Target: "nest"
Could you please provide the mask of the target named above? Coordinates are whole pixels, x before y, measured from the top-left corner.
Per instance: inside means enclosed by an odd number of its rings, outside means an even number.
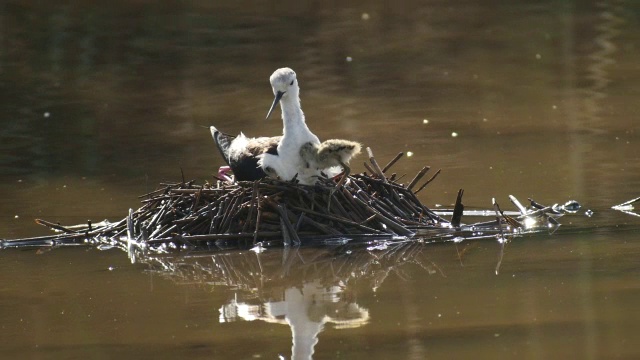
[[[398,155],[383,168],[379,167],[369,148],[369,162],[364,165],[371,172],[351,176],[339,187],[337,179],[322,178],[313,186],[264,178],[260,181],[231,183],[220,181],[198,185],[194,181],[163,184],[156,191],[140,196],[142,205],[138,210],[130,210],[127,217],[116,223],[104,222],[97,224],[90,223],[73,226],[64,226],[43,220],[35,221],[63,233],[53,236],[3,241],[2,247],[15,247],[20,245],[49,246],[92,243],[102,245],[134,244],[149,248],[161,246],[187,247],[216,244],[251,245],[259,242],[264,245],[303,245],[339,239],[358,240],[409,238],[422,231],[432,234],[449,233],[452,228],[459,228],[463,211],[462,198],[463,190],[459,191],[451,220],[444,219],[419,201],[416,194],[423,189],[439,174],[439,170],[418,188],[417,185],[429,170],[426,166],[405,186],[395,174],[385,176],[389,169],[403,154]],[[506,215],[498,215],[499,209],[495,203],[496,220],[474,225],[485,229],[502,232],[503,224],[516,229],[523,227],[518,221]]]

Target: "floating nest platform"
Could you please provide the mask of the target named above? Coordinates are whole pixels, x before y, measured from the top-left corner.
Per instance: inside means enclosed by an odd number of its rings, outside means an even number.
[[[142,206],[136,210],[129,210],[128,216],[117,222],[88,223],[74,226],[65,226],[39,219],[35,221],[60,233],[55,235],[35,238],[2,241],[1,247],[36,246],[53,246],[77,244],[115,245],[134,244],[145,248],[192,247],[218,245],[250,246],[259,243],[263,245],[302,245],[324,243],[331,241],[409,238],[421,233],[437,234],[459,228],[463,211],[462,198],[463,190],[459,191],[451,219],[447,220],[422,204],[416,196],[439,174],[440,170],[418,186],[430,167],[425,167],[405,186],[395,174],[386,175],[393,164],[403,156],[401,152],[382,169],[379,165],[368,148],[370,162],[364,164],[369,173],[350,175],[341,187],[336,187],[338,179],[321,178],[312,186],[264,178],[260,181],[231,183],[219,180],[215,183],[198,185],[194,181],[163,184],[153,192],[140,196]],[[506,215],[494,204],[497,220],[474,224],[475,228],[502,232],[503,225],[519,230],[523,226],[516,220]],[[543,208],[534,214],[552,219]]]

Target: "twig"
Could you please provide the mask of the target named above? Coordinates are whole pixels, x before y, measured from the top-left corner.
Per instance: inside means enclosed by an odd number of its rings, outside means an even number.
[[[365,207],[368,211],[374,215],[382,222],[393,230],[399,235],[403,236],[407,236],[409,237],[415,234],[413,231],[409,230],[401,224],[398,223],[393,220],[386,217],[376,210],[371,207]],[[357,201],[364,203],[361,199],[356,198]]]
[[[419,189],[415,191],[415,194],[419,193],[422,190],[430,183],[440,174],[441,170],[442,169],[438,169],[431,178],[428,179]]]
[[[258,188],[259,181],[256,181],[253,183],[251,199],[248,213],[242,231],[244,232],[248,231],[249,227],[249,225],[252,221],[254,211],[255,211]]]
[[[67,233],[77,233],[77,231],[68,228],[63,226],[40,219],[35,219],[35,222],[40,225],[46,226],[53,229]]]
[[[404,154],[403,152],[399,152],[383,169],[382,167],[382,172],[384,173],[396,163]]]
[[[460,189],[457,196],[456,201],[453,212],[451,221],[451,225],[454,227],[459,227],[461,223],[461,219],[464,211],[464,206],[462,203],[462,197],[464,193],[464,189]]]
[[[376,173],[370,165],[366,162],[363,163],[364,166],[367,170],[368,171],[372,174],[376,174]]]
[[[495,274],[498,275],[504,255],[504,251],[506,240],[502,227],[500,218],[499,213],[499,207],[495,199],[493,197],[492,201],[496,215],[497,225],[499,229],[500,233],[499,244],[500,242],[500,251],[497,264],[496,265],[495,270]]]
[[[411,190],[424,175],[428,172],[430,168],[429,166],[425,166],[420,170],[409,184],[407,187],[407,189]]]
[[[130,207],[129,212],[127,218],[127,237],[128,241],[133,241],[135,237],[134,227],[133,220],[133,211]]]
[[[370,147],[367,147],[366,150],[368,154],[370,162],[372,165],[375,172],[384,182],[388,182],[388,181],[384,175],[383,171],[380,168],[376,160],[373,155],[373,153]]]

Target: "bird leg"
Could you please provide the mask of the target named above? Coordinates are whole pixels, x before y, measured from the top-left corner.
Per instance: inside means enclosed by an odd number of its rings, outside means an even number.
[[[335,192],[339,190],[344,184],[350,173],[350,167],[343,162],[339,161],[340,164],[343,168],[343,174],[341,178],[336,185],[336,186],[331,189],[329,195],[327,211],[330,211],[330,206],[333,195],[334,196]]]
[[[340,164],[343,168],[343,175],[336,185],[336,189],[339,188],[343,185],[350,174],[350,167],[341,161],[339,161]]]
[[[277,173],[272,167],[268,166],[263,169],[263,170],[267,176],[273,179],[279,179],[279,177]]]
[[[229,166],[220,166],[218,172],[218,178],[222,179],[228,182],[233,183],[234,181],[233,177],[229,176],[228,173],[229,171],[230,173],[231,169]]]

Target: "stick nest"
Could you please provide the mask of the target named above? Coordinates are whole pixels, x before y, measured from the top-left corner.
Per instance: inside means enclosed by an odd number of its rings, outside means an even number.
[[[74,226],[64,226],[39,219],[35,222],[63,233],[59,235],[3,241],[0,247],[50,246],[92,243],[101,246],[114,246],[133,245],[144,248],[210,246],[214,244],[219,248],[223,245],[241,246],[259,243],[263,245],[302,245],[355,240],[393,239],[397,237],[410,238],[417,233],[443,234],[460,227],[463,210],[462,198],[463,190],[459,190],[451,221],[442,218],[419,201],[416,195],[439,174],[439,170],[416,190],[413,190],[430,168],[425,166],[405,187],[395,173],[387,178],[386,172],[402,156],[401,152],[383,168],[379,166],[368,147],[370,161],[364,165],[371,174],[364,173],[351,176],[338,188],[336,179],[320,178],[317,184],[311,186],[271,179],[249,182],[232,183],[221,181],[199,185],[192,181],[160,185],[159,190],[140,196],[143,205],[135,211],[130,209],[127,217],[116,223],[106,221],[96,224],[90,223]],[[517,220],[503,214],[495,202],[496,221],[473,224],[477,227],[502,231],[502,223],[521,230],[522,226]],[[529,214],[547,215],[548,206]]]

